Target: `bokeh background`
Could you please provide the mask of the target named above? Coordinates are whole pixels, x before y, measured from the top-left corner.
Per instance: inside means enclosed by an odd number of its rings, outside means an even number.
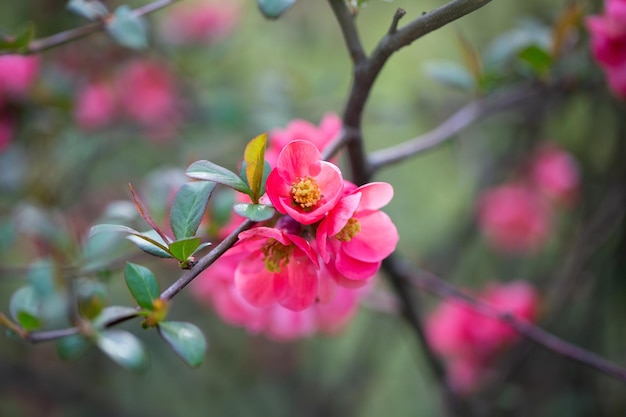
[[[573,24],[571,44],[548,75],[532,71],[512,58],[497,68],[497,78],[483,90],[462,85],[467,79],[453,72],[467,66],[463,38],[484,58],[494,53],[494,42],[542,42],[571,3],[580,7],[584,15],[601,11],[600,2],[497,1],[399,51],[386,66],[375,85],[363,119],[366,148],[371,151],[399,143],[432,129],[463,105],[493,91],[543,82],[552,86],[541,98],[468,127],[453,143],[379,172],[376,179],[393,183],[396,197],[385,209],[400,230],[399,254],[461,287],[479,289],[488,283],[524,279],[535,285],[542,301],[538,322],[552,333],[626,365],[626,281],[624,213],[624,106],[609,91],[592,58],[584,25]],[[156,218],[164,217],[173,187],[182,183],[185,168],[196,159],[207,159],[233,168],[239,163],[245,144],[259,133],[283,126],[297,118],[317,124],[328,111],[341,114],[350,82],[350,61],[328,2],[301,0],[276,22],[263,18],[252,1],[208,2],[227,11],[204,41],[173,40],[166,20],[182,3],[150,15],[151,46],[143,52],[122,48],[102,33],[40,54],[38,76],[25,95],[11,98],[3,111],[10,115],[11,137],[0,153],[0,310],[7,312],[11,293],[23,283],[32,262],[49,256],[71,262],[91,225],[111,214],[111,202],[130,201],[128,182],[140,190]],[[139,376],[118,367],[95,348],[69,363],[57,358],[54,344],[29,345],[10,338],[0,338],[0,417],[143,416],[435,416],[444,415],[439,386],[409,326],[388,308],[391,293],[381,276],[378,298],[367,299],[356,317],[341,333],[282,343],[224,324],[208,305],[200,304],[185,291],[174,300],[170,317],[194,322],[206,333],[210,347],[204,364],[197,370],[188,369],[154,333],[143,331],[135,321],[122,325],[146,342],[151,362],[148,370]],[[497,384],[478,388],[466,399],[480,416],[622,416],[626,407],[625,385],[521,340],[498,358]],[[575,202],[557,210],[545,243],[532,253],[504,254],[487,243],[476,220],[477,201],[484,190],[519,178],[533,150],[548,140],[569,152],[577,161],[581,180]],[[13,34],[30,21],[40,38],[85,23],[65,9],[65,0],[26,0],[0,3],[0,29]],[[398,6],[407,10],[406,21],[445,2],[369,0],[356,21],[368,52],[386,31]],[[93,113],[81,114],[80,96],[92,85],[129,85],[122,103],[113,103],[109,119],[96,104],[106,102],[106,88],[95,94]],[[150,266],[165,288],[180,274],[174,266],[154,260],[124,244],[118,253]],[[111,303],[133,305],[119,270],[112,270],[107,277]],[[426,316],[441,300],[419,292],[420,308]],[[122,204],[115,213],[130,222],[137,222]],[[145,81],[145,91],[132,89]],[[112,9],[121,2],[106,1]],[[161,95],[149,91],[156,84]],[[146,2],[128,1],[132,7]]]

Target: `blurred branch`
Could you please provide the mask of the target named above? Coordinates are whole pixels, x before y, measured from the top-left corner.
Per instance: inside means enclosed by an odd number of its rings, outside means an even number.
[[[508,312],[502,311],[483,301],[476,299],[431,273],[419,270],[414,266],[396,257],[389,257],[385,263],[385,270],[389,273],[411,283],[415,286],[430,292],[443,299],[453,299],[461,301],[470,308],[486,316],[507,324],[528,339],[549,350],[594,369],[609,376],[626,383],[626,369],[598,355],[563,340],[541,328],[529,322],[517,318]]]
[[[329,0],[330,5],[340,25],[345,42],[351,57],[355,65],[365,61],[367,59],[354,23],[354,17],[349,8],[345,0]]]
[[[104,30],[106,26],[106,20],[92,23],[65,31],[43,38],[31,41],[25,53],[28,54],[34,54],[74,41]],[[161,9],[181,0],[158,0],[134,9],[134,15],[139,16],[146,15]],[[10,53],[0,51],[0,55]]]
[[[161,293],[160,297],[162,300],[169,301],[202,272],[210,266],[231,247],[237,242],[239,233],[252,227],[255,223],[250,220],[246,220],[233,231],[212,250],[198,261],[194,267],[183,274],[180,278]],[[22,335],[23,339],[30,342],[35,343],[53,340],[80,333],[80,329],[76,327],[55,330],[30,332]],[[135,315],[130,315],[111,323],[107,325],[116,325],[136,317]]]
[[[465,128],[487,116],[491,116],[504,111],[514,108],[530,99],[539,95],[538,89],[530,89],[527,85],[513,90],[499,92],[485,98],[467,104],[442,123],[432,130],[424,134],[392,147],[371,152],[368,157],[370,169],[374,172],[389,165],[402,161],[433,149],[454,138],[454,136]]]

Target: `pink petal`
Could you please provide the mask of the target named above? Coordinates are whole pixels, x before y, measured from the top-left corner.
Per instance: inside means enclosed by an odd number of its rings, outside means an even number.
[[[280,305],[294,311],[301,311],[313,304],[317,296],[317,270],[307,257],[293,257],[281,273],[277,274],[288,281],[288,287],[287,296],[279,300]]]
[[[235,272],[235,283],[244,299],[251,304],[257,307],[266,307],[270,306],[276,302],[273,280],[273,273],[266,270],[262,257],[262,253],[258,251],[251,254],[240,262]]]
[[[381,262],[367,262],[353,258],[340,251],[339,250],[335,263],[336,268],[339,273],[345,277],[352,280],[366,280],[372,277],[378,270],[380,268]]]
[[[297,140],[289,143],[281,152],[278,157],[277,166],[278,172],[283,179],[289,182],[297,177],[314,176],[318,175],[320,168],[321,154],[315,145],[310,142],[301,140]]]
[[[399,237],[396,227],[388,216],[384,212],[378,211],[374,211],[362,217],[357,217],[361,227],[361,231],[353,238],[349,242],[345,242],[342,246],[343,251],[349,256],[359,260],[371,262],[380,261],[385,258],[395,250]]]
[[[357,188],[356,192],[361,192],[362,194],[361,200],[357,211],[373,210],[377,210],[389,203],[393,197],[394,193],[393,187],[389,184],[384,182],[375,182],[373,183],[369,183]]]
[[[299,236],[288,234],[286,235],[296,247],[300,249],[309,259],[315,266],[317,268],[319,268],[319,264],[318,257],[311,246],[307,240]]]
[[[285,182],[283,178],[279,174],[277,169],[273,169],[268,176],[266,183],[266,194],[274,207],[279,213],[286,214],[285,208],[289,207],[291,199],[290,192],[290,185]]]

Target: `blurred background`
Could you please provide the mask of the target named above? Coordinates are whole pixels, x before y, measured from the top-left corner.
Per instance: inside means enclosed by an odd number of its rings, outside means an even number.
[[[625,366],[626,362],[626,281],[624,211],[626,121],[623,103],[607,88],[603,73],[592,58],[583,16],[602,12],[600,1],[496,1],[401,50],[389,61],[375,85],[363,117],[368,152],[406,141],[432,129],[467,103],[497,93],[535,92],[532,98],[466,128],[452,143],[380,171],[375,179],[393,184],[396,198],[385,209],[400,231],[399,253],[418,266],[477,294],[490,285],[525,280],[536,290],[534,319],[547,330]],[[82,255],[89,227],[106,219],[130,225],[141,223],[130,206],[129,182],[138,189],[156,219],[163,221],[174,189],[185,182],[184,172],[189,163],[203,158],[235,169],[249,140],[262,132],[285,127],[295,118],[318,124],[327,113],[341,114],[350,84],[351,64],[337,23],[326,1],[299,1],[277,21],[265,20],[252,1],[196,0],[173,5],[150,15],[150,47],[140,52],[119,46],[102,33],[45,52],[25,63],[0,63],[0,311],[8,313],[11,295],[33,272],[31,264],[45,260],[62,269]],[[441,389],[411,329],[394,311],[393,293],[380,276],[374,297],[366,297],[356,317],[339,333],[283,342],[225,324],[209,306],[184,291],[173,301],[170,318],[194,322],[205,332],[210,346],[204,365],[192,371],[152,332],[143,331],[135,320],[121,325],[145,341],[151,365],[139,376],[118,367],[94,347],[69,363],[58,358],[54,343],[31,345],[10,337],[0,339],[0,417],[138,416],[436,416],[445,415]],[[475,416],[623,416],[626,405],[624,384],[526,342],[512,338],[458,394]],[[30,22],[40,38],[84,24],[85,20],[65,9],[65,0],[25,0],[0,4],[0,31],[14,35]],[[441,1],[368,1],[359,11],[357,22],[366,50],[370,52],[387,29],[398,6],[406,10],[405,22],[445,3]],[[536,161],[545,149],[557,150],[567,161],[555,175],[567,184],[559,196],[529,204],[536,197],[514,194],[499,210],[498,191],[534,181]],[[106,251],[106,259],[131,260],[151,267],[164,289],[181,274],[174,264],[156,261],[123,241]],[[110,268],[95,277],[108,285],[109,304],[134,305],[119,269]],[[439,308],[441,300],[418,291],[419,308],[426,318]],[[499,216],[521,216],[513,231],[500,231]],[[123,3],[136,8],[148,2],[104,2],[111,10]]]

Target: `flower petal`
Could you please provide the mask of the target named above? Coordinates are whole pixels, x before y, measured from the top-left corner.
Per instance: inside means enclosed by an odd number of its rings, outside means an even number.
[[[374,182],[363,185],[354,191],[363,193],[362,194],[361,200],[357,211],[373,210],[377,210],[389,203],[393,197],[394,193],[393,187],[389,184],[384,182]]]
[[[287,295],[283,298],[279,300],[280,304],[289,309],[295,311],[300,311],[312,305],[316,299],[318,290],[317,271],[312,262],[305,256],[292,258],[285,268],[278,275],[282,276],[278,279],[286,279],[288,282],[288,288]]]
[[[273,284],[274,274],[266,270],[261,251],[257,251],[252,253],[241,261],[235,271],[235,283],[244,299],[251,304],[257,307],[267,307],[277,302]]]
[[[371,262],[376,261],[380,261],[385,258],[395,250],[399,237],[396,227],[388,216],[383,212],[379,211],[375,211],[363,216],[356,217],[361,227],[360,232],[348,242],[344,243],[342,246],[343,251],[349,256],[359,260]]]

